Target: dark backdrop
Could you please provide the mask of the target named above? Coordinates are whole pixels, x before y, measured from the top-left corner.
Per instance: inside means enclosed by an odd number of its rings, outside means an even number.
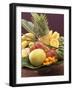
[[[46,14],[48,22],[48,25],[51,30],[59,32],[61,35],[64,35],[64,15],[62,14]],[[21,14],[21,18],[24,19],[25,19],[29,21],[31,21],[31,14],[26,12],[22,12]],[[22,33],[28,32],[22,28]]]

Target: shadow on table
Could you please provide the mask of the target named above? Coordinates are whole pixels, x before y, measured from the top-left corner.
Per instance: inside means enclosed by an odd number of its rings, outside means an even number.
[[[51,76],[64,75],[64,64],[61,64],[57,65],[53,65],[49,67],[47,67],[49,66],[38,69],[34,70],[23,67],[25,68],[22,68],[22,72],[21,73],[22,77],[28,77],[41,76]]]

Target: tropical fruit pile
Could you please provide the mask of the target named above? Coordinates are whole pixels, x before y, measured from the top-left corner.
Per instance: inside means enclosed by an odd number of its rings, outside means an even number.
[[[22,50],[21,48],[22,52],[22,67],[26,67],[34,69],[34,68],[38,68],[44,66],[48,66],[59,62],[63,62],[64,52],[64,37],[60,35],[61,34],[55,31],[54,33],[53,30],[49,30],[49,28],[46,15],[42,14],[32,13],[31,12],[32,22],[28,21],[24,19],[22,19],[21,23],[22,27],[28,31],[28,33],[23,34],[21,37],[21,46]]]

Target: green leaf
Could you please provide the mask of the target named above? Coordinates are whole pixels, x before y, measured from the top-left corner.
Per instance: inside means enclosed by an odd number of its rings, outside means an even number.
[[[48,66],[51,67],[49,66],[54,65],[57,64],[55,65],[63,63],[63,61],[59,61],[53,64],[45,66],[46,65],[41,65],[36,67],[34,66],[30,63],[28,58],[24,58],[23,60],[22,58],[22,67],[26,67],[32,69],[36,69],[43,68]]]
[[[31,22],[24,19],[22,19],[21,22],[22,27],[27,30],[27,31],[32,33],[35,34],[33,31],[34,27],[34,24]]]
[[[40,67],[41,66],[37,67],[33,66],[29,61],[29,59],[28,58],[24,58],[23,60],[22,58],[22,67],[27,67],[31,69],[36,69]]]

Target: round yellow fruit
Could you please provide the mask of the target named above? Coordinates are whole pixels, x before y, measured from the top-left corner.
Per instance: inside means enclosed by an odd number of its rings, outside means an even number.
[[[40,49],[36,49],[34,50],[29,54],[29,58],[30,62],[33,66],[37,66],[41,65],[46,58],[46,52],[45,54],[44,50]]]

